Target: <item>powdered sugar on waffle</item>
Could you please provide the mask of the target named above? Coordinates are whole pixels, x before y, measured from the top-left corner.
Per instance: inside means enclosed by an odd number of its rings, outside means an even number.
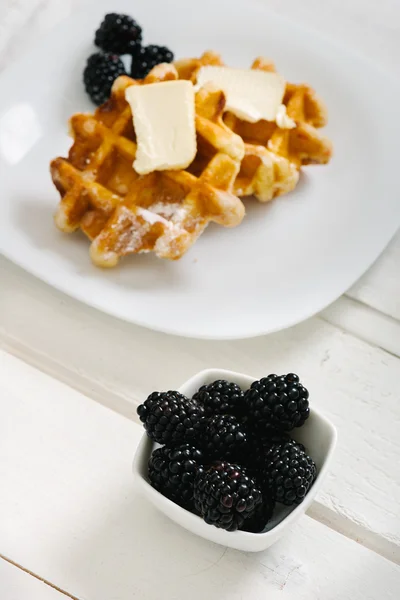
[[[164,234],[158,238],[155,244],[154,249],[157,256],[163,258],[163,257],[172,258],[170,257],[178,258],[180,257],[181,251],[177,242],[185,239],[185,251],[190,246],[193,241],[187,232],[171,224],[169,228],[165,230]]]
[[[174,223],[183,223],[187,216],[187,212],[186,208],[179,203],[171,203],[157,202],[149,206],[148,210]]]
[[[163,233],[156,241],[154,249],[157,256],[169,256],[176,240],[183,238],[189,238],[188,233],[183,229],[177,226],[174,222],[174,217],[177,218],[177,211],[180,207],[181,213],[181,220],[182,218],[182,210],[185,214],[187,212],[178,204],[165,204],[161,202],[151,205],[148,210],[138,207],[137,208],[138,215],[151,226],[157,222],[161,223],[166,227]],[[140,231],[134,233],[143,236],[148,231],[149,227],[143,226],[141,234]],[[165,217],[171,216],[171,220],[168,220],[156,212],[158,210],[164,213]],[[167,208],[172,207],[169,215]],[[179,207],[176,209],[174,213],[174,207]]]
[[[140,224],[138,218],[131,227],[120,233],[120,245],[128,252],[134,252],[139,250],[142,246],[144,237],[149,230],[149,220],[144,217],[147,217],[138,211],[138,215],[142,217],[144,222],[142,226]],[[122,206],[120,208],[120,218],[117,220],[120,221],[130,216],[130,211],[126,207]]]

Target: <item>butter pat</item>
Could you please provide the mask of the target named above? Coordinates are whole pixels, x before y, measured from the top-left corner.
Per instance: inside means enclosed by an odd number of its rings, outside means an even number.
[[[295,121],[288,116],[286,110],[286,106],[283,104],[281,104],[278,109],[276,115],[275,121],[279,128],[284,129],[290,129],[295,127],[296,125]]]
[[[133,117],[133,123],[137,139],[137,148],[135,160],[133,166],[137,173],[144,174],[159,170],[177,170],[187,168],[194,158],[196,154],[195,101],[193,84],[189,81],[169,81],[158,83],[131,86],[125,90],[125,97],[131,108]]]
[[[295,122],[286,115],[286,108],[282,103],[286,85],[285,79],[280,74],[254,69],[238,69],[216,66],[204,66],[199,71],[197,77],[197,89],[210,81],[226,94],[226,110],[231,112],[241,119],[253,123],[261,120],[276,121],[279,127],[286,128],[295,128]]]

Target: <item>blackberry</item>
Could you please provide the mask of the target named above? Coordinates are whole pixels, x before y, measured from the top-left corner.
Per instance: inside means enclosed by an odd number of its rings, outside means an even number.
[[[309,490],[316,477],[316,466],[313,460],[306,453],[303,445],[292,440],[281,445],[277,445],[272,448],[267,457],[264,475],[263,488],[269,490],[273,498],[277,501],[289,506],[293,504],[300,504]]]
[[[93,102],[97,105],[103,104],[109,98],[112,85],[115,79],[119,76],[125,74],[125,68],[121,60],[117,55],[111,54],[95,53],[90,56],[87,62],[83,75],[83,79],[86,91]]]
[[[288,435],[272,427],[268,427],[261,430],[253,427],[248,429],[252,433],[248,435],[248,442],[245,454],[242,459],[244,465],[252,476],[259,477],[263,472],[265,468],[265,462],[271,450],[271,448],[277,445],[281,445],[290,440]]]
[[[119,54],[129,54],[136,51],[140,47],[142,36],[142,30],[136,21],[129,16],[124,14],[108,13],[104,18],[100,26],[95,33],[95,44],[104,51]]]
[[[158,491],[171,500],[188,510],[193,510],[194,506],[193,499],[193,491],[195,476],[202,468],[203,456],[201,451],[195,447],[189,444],[183,444],[172,448],[165,446],[154,450],[149,461],[148,470],[148,474],[151,485]]]
[[[268,523],[272,518],[275,505],[275,501],[269,493],[263,491],[262,496],[263,499],[262,504],[257,507],[253,516],[245,520],[241,528],[244,531],[255,533],[262,533]]]
[[[233,459],[238,460],[245,454],[247,446],[247,431],[234,415],[216,415],[210,419],[205,427],[202,439],[202,446],[206,455],[210,459]]]
[[[196,475],[194,487],[194,499],[195,507],[206,523],[230,531],[234,531],[243,526],[245,520],[252,517],[262,501],[261,491],[255,481],[248,476],[243,468],[237,465],[226,462],[217,461]]]
[[[205,408],[206,416],[212,416],[216,414],[228,414],[239,415],[244,413],[244,393],[238,385],[224,380],[219,380],[207,385],[203,385],[193,397],[201,403]]]
[[[265,427],[272,426],[282,431],[291,431],[293,428],[302,426],[309,416],[310,412],[308,399],[309,394],[306,388],[300,383],[297,375],[291,373],[283,376],[271,375],[253,383],[245,395],[245,402],[252,419],[259,429]]]
[[[131,76],[136,79],[141,79],[145,77],[153,67],[161,63],[169,63],[173,61],[174,55],[168,48],[154,45],[148,45],[150,46],[140,48],[132,55],[131,72]]]
[[[174,391],[166,392],[154,392],[148,397],[146,401],[136,409],[140,419],[143,423],[148,435],[152,440],[161,444],[177,444],[187,442],[191,442],[201,435],[205,423],[204,408],[178,392]]]

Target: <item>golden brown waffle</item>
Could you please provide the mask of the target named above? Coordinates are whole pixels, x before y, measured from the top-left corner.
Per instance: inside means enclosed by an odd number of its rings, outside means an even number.
[[[283,103],[285,104],[288,116],[296,122],[296,127],[292,129],[281,129],[273,122],[261,121],[254,123],[247,122],[228,112],[224,117],[225,123],[245,141],[245,154],[234,188],[235,193],[240,197],[254,194],[260,201],[268,201],[277,196],[293,190],[298,182],[300,167],[307,164],[327,164],[332,154],[332,143],[318,133],[317,128],[323,127],[327,121],[327,111],[323,102],[308,85],[298,85],[287,83]],[[180,77],[196,82],[198,70],[205,65],[224,65],[220,56],[210,50],[199,59],[186,59],[175,63]],[[260,57],[253,62],[252,69],[275,71],[275,65],[267,59]]]
[[[190,58],[177,60],[173,63],[178,73],[179,79],[191,80],[195,84],[197,80],[197,73],[202,66],[225,66],[221,56],[217,53],[213,51],[207,51],[199,58]]]
[[[222,121],[225,98],[221,91],[206,86],[196,94],[196,127],[198,142],[198,150],[194,170],[162,171],[139,176],[132,167],[136,151],[136,140],[133,127],[131,110],[125,99],[125,91],[128,86],[177,79],[179,74],[173,65],[162,64],[155,67],[143,81],[135,81],[126,76],[119,77],[114,83],[110,99],[92,115],[78,114],[72,117],[70,124],[74,142],[67,159],[57,157],[51,164],[52,178],[62,197],[55,218],[56,224],[62,231],[69,232],[81,229],[92,241],[89,254],[97,266],[113,267],[117,264],[120,257],[128,254],[153,251],[161,258],[179,259],[204,230],[210,221],[229,227],[239,225],[244,215],[244,205],[232,192],[244,153],[244,144],[241,138],[230,130]]]

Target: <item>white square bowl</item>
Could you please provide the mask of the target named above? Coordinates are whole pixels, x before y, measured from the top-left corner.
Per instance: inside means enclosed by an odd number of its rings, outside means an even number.
[[[290,433],[294,439],[304,444],[308,452],[315,462],[317,467],[317,477],[310,490],[301,504],[292,508],[277,504],[272,518],[264,532],[256,534],[242,531],[228,532],[206,523],[199,517],[182,508],[162,495],[151,486],[148,480],[147,472],[149,458],[156,444],[144,433],[136,451],[133,466],[134,478],[141,491],[155,507],[184,528],[210,541],[239,550],[256,552],[266,549],[279,539],[300,517],[308,508],[315,498],[321,486],[331,460],[336,443],[337,435],[334,425],[313,406],[311,401],[311,414],[304,426]],[[179,391],[190,398],[202,385],[210,383],[218,379],[225,379],[236,383],[244,390],[248,388],[255,379],[246,375],[225,370],[209,369],[198,373],[180,387]]]

